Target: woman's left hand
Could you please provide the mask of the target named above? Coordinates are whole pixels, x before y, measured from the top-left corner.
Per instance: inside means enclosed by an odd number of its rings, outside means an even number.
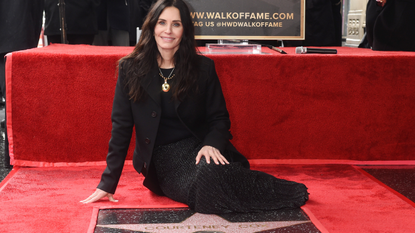
[[[210,163],[210,159],[212,159],[213,160],[215,164],[219,165],[220,164],[224,165],[229,163],[225,157],[221,154],[219,150],[211,146],[205,146],[201,148],[196,157],[196,164],[198,164],[203,155],[204,156],[205,156],[206,161],[209,165]]]

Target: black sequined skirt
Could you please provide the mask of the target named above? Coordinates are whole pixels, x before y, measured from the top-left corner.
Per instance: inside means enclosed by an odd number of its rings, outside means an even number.
[[[200,142],[194,138],[188,138],[175,143],[156,147],[153,154],[152,161],[155,167],[160,186],[165,195],[174,200],[180,202],[187,204],[192,209],[198,212],[212,214],[235,212],[254,212],[287,208],[297,208],[305,204],[308,199],[307,187],[303,184],[291,181],[280,179],[266,173],[245,168],[240,163],[232,163],[228,165],[217,165],[212,162],[208,165],[203,157],[198,165],[195,164],[195,158],[202,146]]]

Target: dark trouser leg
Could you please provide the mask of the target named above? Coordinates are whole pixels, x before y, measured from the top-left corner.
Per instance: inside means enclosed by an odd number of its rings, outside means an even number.
[[[5,55],[7,54],[3,53],[0,53],[0,80],[1,96],[4,97],[5,97]]]
[[[6,94],[5,75],[5,58],[4,58],[6,54],[0,54],[0,82],[1,94],[4,99],[6,98]],[[6,104],[4,109],[5,113],[5,119],[2,125],[4,125],[5,138],[4,153],[4,163],[5,167],[10,167],[9,147],[9,145],[7,135],[6,113],[6,112]]]

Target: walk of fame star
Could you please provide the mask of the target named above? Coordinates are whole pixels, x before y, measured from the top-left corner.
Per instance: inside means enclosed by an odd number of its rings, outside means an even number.
[[[99,223],[95,226],[101,230],[98,232],[112,232],[117,229],[121,231],[126,230],[143,233],[203,233],[242,233],[265,232],[277,232],[273,230],[304,224],[310,224],[313,226],[311,222],[308,218],[299,218],[298,220],[288,219],[277,221],[229,221],[224,218],[217,215],[211,215],[196,213],[190,213],[190,216],[181,221],[176,221],[164,222],[166,221],[148,223],[138,222],[132,222],[116,224],[112,223],[108,224],[103,223]],[[316,231],[311,232],[319,232],[316,228]]]

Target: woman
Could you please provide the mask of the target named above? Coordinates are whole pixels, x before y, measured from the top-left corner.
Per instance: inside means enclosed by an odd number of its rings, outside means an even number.
[[[307,188],[302,184],[279,179],[262,172],[249,170],[249,164],[245,157],[236,150],[229,141],[232,137],[229,131],[230,125],[229,115],[214,65],[213,61],[196,53],[193,25],[188,8],[182,0],[159,0],[152,7],[143,26],[142,35],[139,42],[132,53],[120,61],[118,82],[116,88],[112,116],[113,128],[107,158],[107,167],[95,192],[82,203],[89,203],[107,196],[110,201],[116,201],[113,197],[124,163],[134,125],[136,130],[136,147],[133,160],[134,168],[145,175],[144,185],[157,194],[165,195],[176,201],[183,202],[196,211],[203,213],[249,212],[285,208],[295,208],[303,205],[308,198]]]

